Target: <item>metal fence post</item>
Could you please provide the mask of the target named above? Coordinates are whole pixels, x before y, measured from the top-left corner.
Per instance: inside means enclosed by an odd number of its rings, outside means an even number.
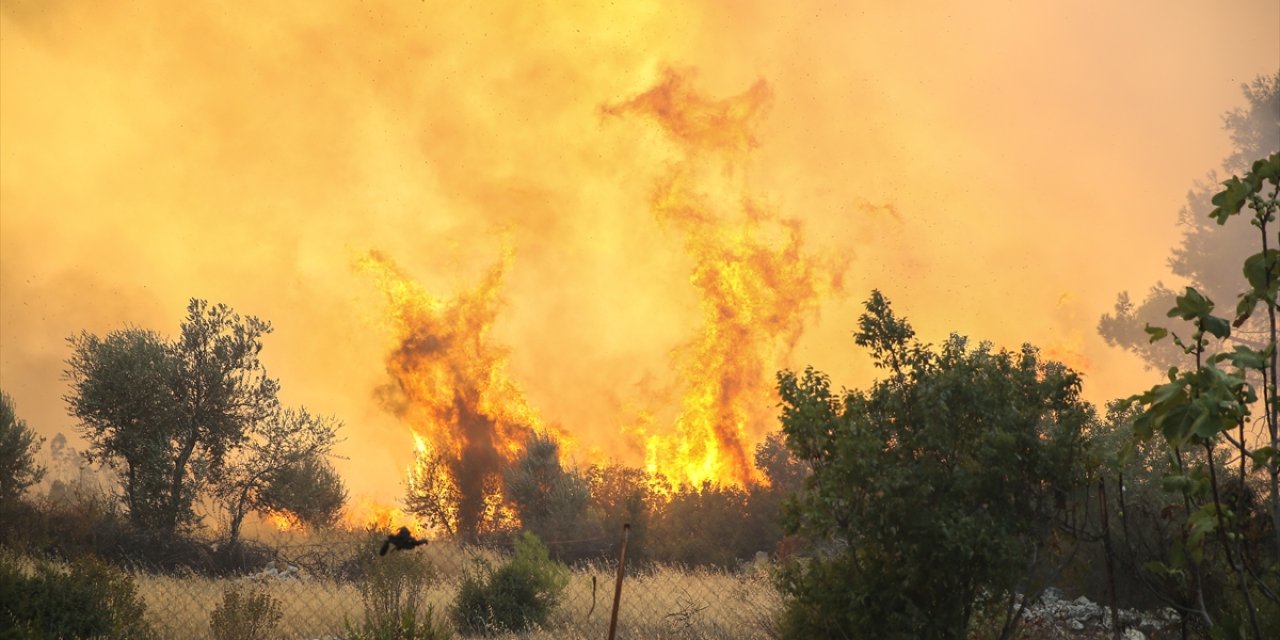
[[[621,545],[619,555],[616,583],[608,636],[608,640],[615,640],[616,629],[618,612],[622,587],[625,571],[625,562],[627,543],[630,525],[624,523]]]

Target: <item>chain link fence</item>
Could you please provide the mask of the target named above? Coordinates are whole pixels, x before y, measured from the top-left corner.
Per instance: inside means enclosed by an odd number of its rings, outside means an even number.
[[[192,572],[156,571],[140,565],[128,569],[146,606],[146,619],[161,638],[212,639],[211,618],[229,589],[266,594],[278,604],[281,616],[271,638],[344,640],[353,636],[365,618],[367,600],[362,587],[375,563],[413,562],[428,568],[421,592],[423,610],[429,605],[437,619],[448,621],[467,575],[482,575],[486,567],[498,567],[512,555],[509,545],[463,545],[450,541],[436,541],[416,549],[377,554],[386,533],[355,539],[276,543],[259,549],[273,557],[262,569],[240,575],[213,577]],[[773,584],[771,563],[763,555],[734,569],[683,567],[659,564],[628,565],[619,602],[616,637],[635,639],[744,639],[776,637],[773,623],[782,601]],[[548,639],[607,638],[617,572],[616,560],[595,559],[568,566],[567,583],[543,624],[520,633],[500,632],[495,637]],[[546,546],[583,542],[548,540]]]

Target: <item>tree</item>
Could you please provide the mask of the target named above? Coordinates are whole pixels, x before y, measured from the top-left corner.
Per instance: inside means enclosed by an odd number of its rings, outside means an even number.
[[[269,418],[250,425],[233,459],[216,476],[212,492],[226,508],[229,516],[228,539],[232,545],[238,541],[243,520],[251,512],[285,511],[311,522],[333,522],[346,496],[340,481],[323,460],[336,442],[337,431],[341,425],[334,419],[311,415],[305,409],[293,410],[286,409]]]
[[[314,454],[303,458],[300,462],[287,466],[269,474],[268,483],[262,490],[261,500],[271,509],[286,512],[294,516],[304,525],[315,528],[334,526],[348,497],[346,487],[337,472],[323,455]]]
[[[1138,438],[1146,441],[1158,434],[1173,451],[1172,469],[1165,486],[1181,494],[1184,522],[1183,534],[1170,551],[1169,562],[1156,570],[1181,579],[1192,594],[1201,595],[1206,591],[1206,549],[1216,541],[1243,602],[1243,615],[1208,610],[1202,597],[1195,598],[1193,611],[1208,626],[1240,635],[1247,627],[1255,637],[1265,637],[1263,627],[1269,622],[1280,628],[1280,613],[1271,621],[1261,614],[1263,602],[1268,610],[1280,610],[1280,472],[1280,399],[1277,395],[1277,303],[1280,298],[1280,248],[1274,247],[1276,214],[1280,209],[1280,150],[1255,162],[1243,177],[1233,176],[1210,201],[1216,206],[1208,216],[1221,226],[1248,207],[1259,251],[1243,259],[1244,291],[1238,295],[1233,318],[1214,316],[1215,302],[1194,287],[1187,287],[1165,315],[1189,322],[1194,330],[1187,337],[1160,327],[1145,327],[1153,343],[1167,338],[1192,363],[1188,368],[1170,367],[1168,381],[1132,398],[1141,409],[1132,426]],[[1250,544],[1249,465],[1263,474],[1270,493],[1270,538],[1257,548]],[[1219,461],[1226,449],[1239,465],[1234,500],[1227,495],[1228,480]],[[1260,400],[1264,442],[1252,444],[1245,429]],[[1259,337],[1225,349],[1235,330],[1247,325],[1253,317]],[[1261,396],[1249,379],[1256,375],[1261,381]],[[1202,453],[1197,461],[1186,453]]]
[[[423,518],[427,526],[441,529],[450,537],[458,533],[459,506],[463,497],[453,477],[448,460],[428,443],[422,440],[407,481],[406,502],[407,511]]]
[[[795,458],[786,446],[785,435],[781,432],[772,432],[767,435],[764,441],[757,445],[755,452],[755,464],[768,480],[770,488],[781,493],[792,493],[802,488],[804,479],[811,471],[803,461]]]
[[[26,489],[42,479],[45,469],[35,462],[34,456],[43,441],[26,425],[25,421],[17,417],[14,403],[8,394],[0,391],[0,505],[7,505],[21,496]]]
[[[568,540],[598,537],[600,523],[588,515],[590,496],[588,482],[571,469],[565,470],[559,460],[559,445],[549,435],[535,433],[527,442],[524,454],[504,474],[505,495],[511,501],[524,529],[535,534],[540,539],[554,543]],[[556,549],[563,554],[565,549]]]
[[[220,471],[228,451],[241,445],[250,426],[274,414],[278,408],[276,381],[268,377],[258,358],[262,336],[270,332],[270,325],[253,317],[242,318],[225,305],[191,299],[179,339],[170,343],[154,332],[133,328],[115,331],[101,338],[85,332],[68,340],[72,349],[65,375],[72,389],[65,398],[71,414],[80,420],[79,430],[90,443],[90,456],[119,473],[132,521],[139,526],[171,532],[194,520],[193,501],[209,479]]]
[[[788,566],[779,583],[788,600],[781,624],[786,637],[964,638],[976,608],[997,607],[1005,614],[1004,638],[1013,633],[1020,610],[1044,588],[1043,548],[1060,512],[1060,499],[1081,482],[1082,429],[1095,419],[1092,408],[1079,399],[1080,376],[1057,363],[1042,361],[1034,347],[1024,346],[1020,352],[996,351],[987,343],[972,348],[964,337],[953,335],[938,348],[918,343],[909,324],[894,315],[889,304],[877,290],[866,304],[855,339],[888,375],[866,391],[832,392],[828,377],[810,368],[800,375],[787,371],[779,374],[782,426],[790,449],[813,469],[802,490],[787,506],[788,530],[828,542],[828,553]]]
[[[649,526],[655,514],[657,498],[649,483],[651,478],[643,469],[616,463],[590,465],[584,474],[591,496],[592,510],[599,521],[604,543],[599,546],[601,553],[611,553],[625,525],[630,525],[627,553],[628,561],[643,562],[649,558]]]
[[[1188,193],[1185,205],[1178,214],[1178,222],[1185,230],[1180,246],[1174,249],[1168,263],[1174,274],[1211,299],[1226,299],[1235,293],[1238,265],[1233,258],[1250,253],[1257,236],[1243,225],[1221,229],[1208,214],[1215,208],[1211,198],[1217,192],[1218,176],[1211,172],[1205,181],[1196,184]],[[1260,77],[1241,87],[1248,107],[1228,112],[1222,119],[1234,145],[1234,152],[1223,161],[1222,169],[1230,174],[1248,170],[1251,160],[1280,150],[1280,72],[1271,77]],[[1170,342],[1151,342],[1143,326],[1164,322],[1167,310],[1174,306],[1178,292],[1162,283],[1151,286],[1144,299],[1137,302],[1126,292],[1119,294],[1113,313],[1102,316],[1097,329],[1110,345],[1122,347],[1142,357],[1148,366],[1161,370],[1183,358],[1182,352]],[[1224,346],[1230,348],[1236,344],[1257,349],[1267,341],[1261,315],[1235,330]]]

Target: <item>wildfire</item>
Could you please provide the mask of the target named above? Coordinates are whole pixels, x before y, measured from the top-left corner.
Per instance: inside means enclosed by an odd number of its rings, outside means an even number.
[[[489,342],[488,336],[499,305],[499,291],[509,256],[505,255],[473,289],[446,300],[432,296],[385,257],[375,252],[362,261],[362,266],[374,275],[387,298],[397,334],[397,346],[387,358],[387,370],[394,382],[381,393],[385,404],[407,421],[414,433],[418,454],[409,473],[411,510],[423,515],[428,524],[469,536],[509,523],[512,517],[502,496],[502,472],[519,454],[532,433],[545,430],[536,412],[526,402],[522,392],[506,372],[506,350]]]
[[[289,513],[280,511],[270,511],[265,518],[268,523],[279,531],[304,531],[300,521],[293,515]]]
[[[376,502],[369,497],[360,497],[346,508],[341,524],[346,528],[355,530],[370,529],[381,531],[393,531],[403,526],[408,528],[417,535],[423,533],[423,526],[417,517],[400,508]]]
[[[759,202],[748,187],[747,164],[756,143],[752,131],[753,122],[767,108],[771,93],[762,81],[740,94],[723,100],[710,100],[694,91],[687,75],[669,71],[655,87],[625,102],[604,108],[611,115],[637,114],[654,119],[677,144],[683,155],[656,189],[652,202],[653,215],[663,224],[678,231],[694,264],[690,280],[702,295],[703,331],[674,354],[684,395],[680,414],[672,434],[644,434],[647,472],[681,484],[699,486],[704,482],[742,484],[760,479],[753,463],[753,448],[773,420],[777,401],[772,376],[799,339],[807,319],[815,312],[821,293],[839,289],[846,263],[805,253],[800,221],[780,216]]]
[[[650,206],[657,221],[678,233],[693,266],[688,279],[701,295],[703,323],[700,333],[673,352],[682,398],[674,426],[660,430],[652,422],[631,429],[644,443],[646,468],[655,485],[746,484],[760,479],[753,463],[753,447],[770,427],[777,402],[772,377],[796,343],[821,294],[839,288],[845,264],[805,252],[800,222],[777,214],[754,197],[748,185],[747,163],[756,144],[751,127],[770,102],[770,88],[761,81],[738,96],[713,101],[695,92],[687,76],[669,71],[657,86],[625,102],[604,108],[611,115],[637,114],[653,119],[675,142],[682,157],[658,184]],[[386,364],[392,381],[382,392],[383,403],[408,422],[415,442],[415,459],[408,471],[409,511],[422,516],[429,526],[467,536],[512,525],[516,520],[502,496],[502,471],[519,456],[531,434],[546,429],[506,370],[506,350],[488,339],[500,303],[499,289],[510,258],[508,253],[471,289],[446,300],[432,295],[376,251],[361,262],[386,295],[397,338]]]

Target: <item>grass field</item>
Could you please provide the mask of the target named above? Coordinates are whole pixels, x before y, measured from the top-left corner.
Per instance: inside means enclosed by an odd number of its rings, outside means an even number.
[[[773,637],[772,619],[780,604],[779,596],[763,571],[732,572],[661,567],[628,576],[624,583],[618,620],[619,638],[648,639],[729,639]],[[349,622],[356,625],[363,619],[364,608],[359,587],[354,582],[305,575],[294,579],[260,575],[232,578],[163,576],[138,573],[133,576],[147,605],[147,619],[163,638],[211,639],[210,617],[227,587],[239,584],[257,587],[279,601],[284,616],[277,630],[280,638],[342,638]],[[587,565],[573,570],[559,605],[553,612],[546,628],[519,635],[508,634],[500,638],[574,639],[607,637],[615,577],[614,568],[602,565]],[[477,557],[495,560],[495,551],[471,552],[449,544],[437,544],[412,552],[435,567],[436,576],[425,589],[425,599],[439,615],[446,616],[461,582],[464,568]]]

